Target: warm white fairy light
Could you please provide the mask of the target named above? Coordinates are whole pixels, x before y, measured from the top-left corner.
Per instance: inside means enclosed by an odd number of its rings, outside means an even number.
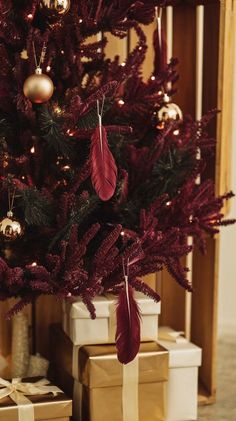
[[[46,68],[46,71],[49,72],[50,72],[51,68],[52,67],[48,65]]]
[[[125,234],[125,232],[123,231],[121,231],[121,236],[124,236]]]
[[[79,20],[79,23],[82,23],[83,21],[83,19],[81,17]]]
[[[166,206],[170,206],[171,205],[171,201],[167,201],[169,202],[166,202]]]
[[[37,266],[37,262],[33,262],[31,265],[32,267],[36,267]]]
[[[33,146],[30,150],[30,151],[33,155],[35,152],[35,147]]]
[[[30,12],[27,16],[28,19],[31,20],[33,19],[33,14],[31,13]]]
[[[176,136],[178,136],[180,132],[179,129],[177,129],[173,131],[173,134]]]
[[[67,133],[68,135],[72,137],[73,135],[74,137],[74,132],[69,129],[68,128]]]
[[[123,61],[121,64],[122,67],[125,67],[126,66],[126,62]]]
[[[122,106],[125,104],[124,100],[122,99],[121,98],[118,102],[119,105]]]
[[[68,165],[64,165],[66,166],[63,166],[62,170],[66,171],[70,169],[70,166]]]
[[[54,113],[58,115],[60,115],[62,112],[62,110],[60,106],[59,105],[55,105],[53,109]]]
[[[151,80],[155,80],[157,78],[154,76],[155,75],[151,76]]]

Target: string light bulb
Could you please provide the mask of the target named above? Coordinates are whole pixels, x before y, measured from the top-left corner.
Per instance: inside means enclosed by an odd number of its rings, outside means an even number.
[[[121,106],[122,106],[126,103],[125,102],[123,99],[119,99],[121,100],[118,100],[118,104]]]

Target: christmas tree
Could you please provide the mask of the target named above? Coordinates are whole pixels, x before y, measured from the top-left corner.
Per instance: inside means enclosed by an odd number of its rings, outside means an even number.
[[[170,99],[175,92],[176,72],[176,59],[166,64],[164,39],[159,26],[154,35],[155,61],[153,70],[148,81],[144,82],[141,70],[148,46],[141,24],[150,24],[163,1],[157,0],[134,1],[128,0],[54,0],[7,0],[0,5],[1,20],[0,45],[1,57],[0,80],[0,194],[1,202],[0,229],[1,241],[0,280],[0,300],[20,296],[20,302],[12,309],[13,313],[42,294],[52,294],[58,297],[81,296],[93,319],[96,315],[92,300],[96,294],[111,293],[119,295],[117,344],[122,362],[132,359],[137,352],[139,344],[139,316],[132,289],[142,292],[157,301],[161,298],[141,279],[144,275],[167,269],[180,285],[191,291],[186,268],[181,265],[181,258],[191,252],[187,239],[191,235],[194,245],[204,252],[206,235],[213,235],[218,232],[218,227],[233,222],[223,220],[222,209],[224,200],[231,198],[232,192],[216,198],[212,181],[207,179],[197,184],[195,179],[204,173],[207,155],[214,152],[215,140],[208,136],[207,125],[216,112],[211,112],[200,121],[182,116],[181,110]],[[131,29],[136,31],[138,42],[123,63],[117,55],[113,60],[105,57],[106,32],[123,39]],[[97,40],[89,38],[98,35]]]

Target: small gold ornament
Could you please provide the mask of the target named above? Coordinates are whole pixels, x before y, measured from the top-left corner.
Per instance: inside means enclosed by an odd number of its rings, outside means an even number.
[[[34,74],[28,77],[25,82],[23,88],[24,95],[32,102],[38,104],[40,104],[46,102],[52,97],[54,89],[53,83],[51,79],[46,75],[42,73],[42,69],[39,67],[37,67]]]
[[[157,111],[156,116],[157,119],[156,126],[159,130],[163,130],[166,126],[166,125],[171,123],[172,122],[182,121],[183,117],[183,114],[180,108],[177,104],[170,102],[170,98],[166,93],[164,96],[164,105]]]
[[[6,241],[13,241],[22,236],[24,232],[24,230],[23,226],[20,221],[13,217],[13,213],[12,211],[8,211],[7,216],[0,221],[0,236]]]
[[[56,23],[61,18],[68,13],[68,12],[70,8],[70,0],[40,0],[40,5],[41,9],[45,14],[49,21],[49,23]]]

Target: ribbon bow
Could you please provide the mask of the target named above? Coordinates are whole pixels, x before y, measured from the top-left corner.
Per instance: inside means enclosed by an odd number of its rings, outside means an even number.
[[[34,407],[31,401],[26,396],[38,395],[42,395],[51,393],[55,396],[59,393],[63,392],[57,387],[53,385],[49,385],[50,382],[46,379],[42,379],[34,383],[26,382],[22,382],[22,378],[14,378],[11,382],[0,378],[0,400],[8,396],[17,404],[18,408],[18,421],[34,421]]]
[[[167,328],[161,328],[159,332],[158,333],[158,340],[162,341],[166,341],[176,343],[184,343],[188,342],[186,338],[181,335],[184,335],[184,332],[180,331],[175,331],[171,329]]]

